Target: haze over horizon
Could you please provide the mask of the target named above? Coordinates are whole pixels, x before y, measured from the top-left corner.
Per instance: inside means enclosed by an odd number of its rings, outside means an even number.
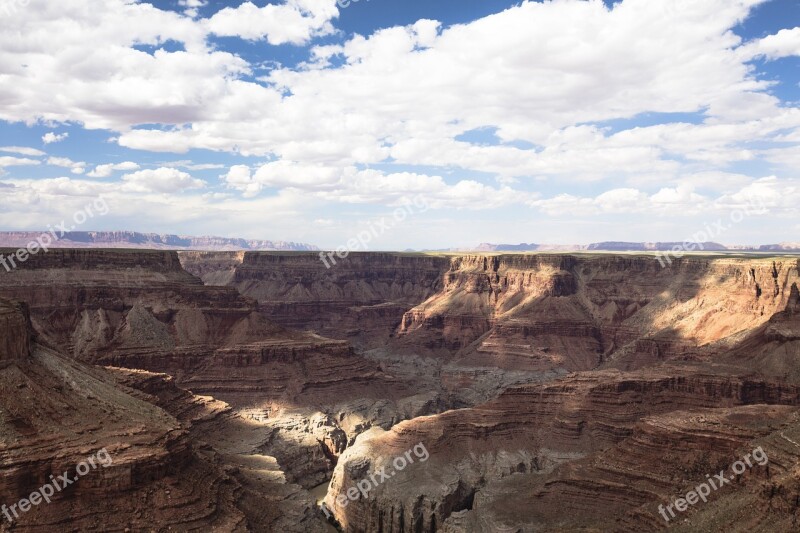
[[[369,249],[428,249],[476,246],[482,242],[588,243],[602,241],[682,241],[722,220],[727,229],[707,239],[727,244],[767,244],[797,240],[800,191],[800,4],[787,0],[658,0],[518,2],[506,1],[287,0],[282,2],[75,0],[65,3],[8,0],[0,7],[7,30],[0,35],[0,191],[0,230],[41,230],[69,219],[100,196],[108,203],[108,214],[87,219],[76,230],[118,230],[295,241],[333,249],[416,198],[426,203],[374,238]],[[760,207],[735,217],[750,202]]]

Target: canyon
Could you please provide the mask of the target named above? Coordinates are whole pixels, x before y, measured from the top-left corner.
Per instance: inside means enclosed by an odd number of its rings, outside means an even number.
[[[11,521],[0,517],[0,531],[340,531],[355,532],[631,531],[673,529],[680,531],[791,531],[797,529],[800,484],[800,259],[792,255],[683,256],[664,268],[652,255],[589,253],[352,253],[327,269],[316,253],[72,248],[37,254],[0,278],[0,504],[12,505],[98,450],[106,449],[115,462],[75,482],[75,487]],[[679,516],[665,521],[658,509],[759,446],[769,457]],[[429,454],[424,462],[408,453],[422,446]]]

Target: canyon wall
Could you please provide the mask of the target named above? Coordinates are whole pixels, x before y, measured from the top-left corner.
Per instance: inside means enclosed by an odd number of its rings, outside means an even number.
[[[221,272],[231,272],[230,256],[216,253],[200,254],[193,252],[181,252],[180,257],[187,270],[212,282],[222,281],[259,302],[261,309],[274,321],[288,327],[313,330],[328,337],[351,340],[359,346],[374,347],[383,345],[393,333],[405,312],[434,294],[441,288],[442,275],[448,268],[449,260],[442,256],[384,253],[352,253],[345,259],[326,257],[329,269],[316,253],[279,254],[246,252],[228,280]]]
[[[241,296],[234,288],[207,286],[183,269],[175,252],[143,251],[59,250],[33,256],[13,270],[0,274],[0,296],[25,301],[41,342],[65,352],[80,360],[159,370],[190,368],[206,363],[216,350],[259,341],[272,336],[282,336],[296,340],[303,338],[301,334],[291,333],[271,322],[258,312],[257,303]]]
[[[798,259],[740,259],[685,257],[664,268],[652,257],[629,256],[541,255],[466,256],[454,258],[445,278],[443,290],[404,315],[399,337],[432,347],[445,347],[469,361],[489,361],[496,365],[526,368],[564,368],[571,371],[592,369],[603,365],[629,369],[676,357],[689,358],[737,343],[737,336],[759,327],[787,306],[792,286],[798,282]]]
[[[33,334],[27,308],[24,304],[0,299],[0,367],[13,361],[28,359],[30,352],[31,338]]]
[[[606,530],[633,531],[663,527],[653,504],[668,501],[669,495],[680,493],[685,484],[703,482],[705,476],[738,459],[737,454],[760,436],[786,434],[789,443],[800,434],[797,406],[800,402],[800,386],[740,377],[725,368],[713,373],[702,367],[674,366],[639,372],[600,371],[578,374],[546,384],[513,387],[488,404],[404,422],[387,431],[366,432],[342,457],[337,466],[326,501],[345,531],[353,532],[384,531],[446,531],[502,531],[571,530],[594,527]],[[798,497],[796,474],[782,459],[797,461],[800,451],[787,449],[785,443],[768,449],[785,477],[781,521],[791,520],[793,498]],[[346,498],[347,492],[384,468],[389,477],[356,498]],[[397,459],[422,444],[431,458],[399,470]],[[759,484],[769,482],[762,469]]]
[[[316,254],[245,253],[239,262],[226,255],[187,253],[180,255],[187,269],[207,279],[236,287],[243,294],[258,301],[262,310],[276,322],[300,329],[310,329],[334,338],[348,338],[361,348],[386,348],[394,352],[454,357],[466,365],[488,365],[512,370],[541,371],[555,370],[578,371],[606,366],[633,369],[675,358],[696,359],[727,349],[787,307],[792,286],[800,281],[797,258],[739,258],[686,256],[663,266],[654,256],[595,254],[498,254],[492,255],[352,254],[327,268]]]
[[[117,451],[131,472],[146,472],[138,481],[111,480],[141,508],[153,492],[171,492],[130,523],[138,525],[174,503],[179,512],[165,523],[184,528],[314,531],[324,527],[305,490],[333,477],[326,502],[345,531],[550,531],[593,528],[621,531],[662,528],[656,505],[750,447],[762,444],[775,462],[744,477],[725,494],[679,523],[746,530],[719,516],[742,517],[725,506],[746,502],[756,509],[747,523],[753,532],[791,524],[800,496],[796,472],[800,395],[800,296],[797,259],[684,257],[663,268],[654,257],[604,254],[476,255],[352,254],[327,268],[316,253],[230,253],[52,250],[0,274],[0,297],[25,300],[30,310],[30,328],[22,308],[0,304],[1,345],[9,346],[0,362],[0,391],[12,391],[0,407],[0,423],[9,439],[0,438],[0,461],[10,466],[0,480],[8,494],[39,481],[22,477],[26,471],[39,476],[56,451],[45,448],[35,463],[24,463],[23,452],[39,445],[45,421],[60,416],[63,404],[79,407],[74,416],[64,417],[66,442],[131,442],[134,452]],[[356,499],[339,500],[356,484],[422,443],[430,454]],[[121,521],[97,515],[85,520],[67,513],[65,520],[114,529]],[[31,348],[30,333],[13,333],[23,321],[41,344]],[[199,482],[205,490],[193,499],[184,490]],[[105,420],[100,434],[83,420]],[[161,460],[180,465],[185,474],[170,472]],[[124,367],[94,370],[83,362]],[[47,389],[56,391],[52,399],[37,400]]]
[[[235,287],[204,285],[200,279],[183,270],[175,252],[147,251],[56,250],[30,258],[11,272],[0,275],[0,296],[27,300],[39,341],[80,361],[171,374],[177,385],[228,403],[241,418],[220,430],[231,434],[217,438],[223,448],[230,446],[230,440],[247,433],[251,442],[240,449],[277,459],[285,479],[310,487],[327,480],[339,454],[355,436],[374,425],[388,428],[397,421],[446,409],[472,398],[484,398],[492,393],[468,393],[467,387],[449,387],[437,382],[436,375],[421,377],[407,370],[400,376],[381,362],[358,356],[348,341],[328,339],[313,333],[292,330],[272,322],[254,299],[241,295]],[[383,295],[414,293],[414,289],[377,280],[374,286],[385,292],[370,294],[373,302]],[[237,254],[224,254],[206,271],[212,274],[236,261]],[[504,375],[490,376],[488,390],[504,383]],[[295,275],[290,267],[274,267],[283,276]]]
[[[159,529],[248,531],[248,516],[236,505],[241,486],[208,457],[196,452],[187,432],[177,420],[158,407],[141,399],[133,390],[121,385],[108,371],[68,359],[49,349],[28,343],[32,333],[22,306],[5,302],[0,305],[0,339],[11,340],[12,351],[3,353],[19,356],[11,364],[0,367],[0,501],[4,504],[0,522],[0,531],[110,531],[145,530],[158,523]],[[48,485],[49,500],[29,495]],[[33,504],[22,502],[21,498],[29,499]]]

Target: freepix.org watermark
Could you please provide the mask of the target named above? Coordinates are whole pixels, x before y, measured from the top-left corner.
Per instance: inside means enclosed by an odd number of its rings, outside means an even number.
[[[78,226],[84,223],[95,216],[105,216],[109,211],[109,207],[104,198],[100,197],[95,200],[82,209],[74,213],[72,220],[75,224],[67,227],[67,222],[63,221],[55,227],[48,225],[48,232],[43,233],[35,240],[28,243],[26,247],[18,249],[15,253],[8,256],[0,255],[0,263],[4,268],[6,272],[10,272],[20,264],[26,262],[31,256],[36,255],[42,251],[46,253],[52,245],[64,236],[67,232],[72,231]]]
[[[337,6],[343,9],[348,7],[353,3],[357,3],[361,0],[337,0]],[[366,2],[371,1],[369,0],[365,0]]]
[[[430,455],[424,444],[420,442],[402,455],[395,457],[391,464],[394,467],[387,471],[387,467],[383,467],[369,476],[357,482],[355,486],[348,489],[346,493],[340,494],[336,499],[337,505],[344,509],[351,501],[356,501],[360,495],[366,498],[370,491],[389,480],[399,472],[415,462],[415,456],[421,464],[425,462],[429,459]],[[333,517],[326,504],[322,502],[321,507],[323,511],[328,518]]]
[[[20,517],[20,513],[26,513],[43,502],[50,503],[52,498],[57,494],[78,481],[82,477],[95,470],[100,466],[105,468],[113,464],[113,459],[107,450],[103,448],[76,466],[74,477],[67,471],[58,476],[50,475],[50,483],[44,485],[27,498],[23,498],[11,506],[5,505],[0,506],[0,511],[11,524]]]
[[[352,252],[359,251],[366,251],[372,239],[384,234],[404,221],[411,215],[423,213],[429,209],[428,201],[421,195],[413,198],[412,202],[394,210],[391,217],[385,216],[375,221],[369,222],[366,228],[358,233],[355,237],[349,239],[346,244],[338,247],[333,251],[319,253],[320,259],[328,270],[337,263],[335,258],[344,259]]]
[[[714,476],[706,475],[707,481],[700,484],[680,498],[667,505],[659,504],[659,512],[666,522],[676,517],[675,511],[684,512],[690,507],[702,500],[705,504],[713,489],[715,491],[732,482],[735,478],[754,466],[753,460],[758,466],[765,466],[768,462],[768,457],[762,448],[758,447],[733,464],[730,469],[732,474],[726,477],[724,469]]]
[[[751,200],[743,208],[732,211],[729,218],[732,224],[726,224],[724,220],[720,218],[712,224],[706,224],[703,230],[696,233],[686,240],[681,244],[675,245],[672,249],[665,252],[657,252],[655,257],[663,268],[672,264],[672,257],[679,258],[689,252],[705,249],[703,243],[709,242],[709,239],[716,238],[723,234],[736,224],[740,223],[748,216],[755,214],[762,214],[766,212],[763,201],[759,200]]]

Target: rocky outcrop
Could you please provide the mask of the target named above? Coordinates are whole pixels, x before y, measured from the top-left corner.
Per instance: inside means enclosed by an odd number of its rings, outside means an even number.
[[[204,284],[214,286],[224,286],[232,283],[234,278],[236,269],[243,261],[245,252],[188,252],[184,251],[179,253],[179,258],[184,269],[202,280]]]
[[[238,289],[241,293],[258,301],[262,310],[274,321],[288,327],[313,330],[328,337],[350,340],[361,346],[373,348],[384,345],[400,323],[404,313],[437,292],[441,287],[442,275],[448,268],[449,260],[444,256],[379,253],[352,253],[344,259],[326,257],[328,268],[318,254],[299,253],[295,254],[245,253],[241,263],[234,266],[234,274],[228,282],[229,263],[227,256],[219,254],[180,253],[187,270],[213,283],[221,281]]]
[[[796,370],[800,297],[797,259],[684,257],[662,268],[654,257],[575,254],[487,255],[353,254],[326,267],[317,254],[229,253],[51,250],[0,276],[0,296],[27,301],[40,346],[25,350],[26,335],[0,333],[9,349],[0,362],[0,468],[0,491],[35,485],[62,445],[69,460],[100,445],[120,455],[126,468],[103,482],[113,485],[96,512],[87,505],[100,491],[78,493],[79,502],[32,525],[60,529],[137,529],[162,522],[176,530],[320,531],[324,526],[307,490],[333,478],[326,501],[345,531],[471,531],[656,530],[663,527],[656,507],[751,446],[763,445],[775,463],[752,472],[671,527],[744,530],[735,517],[754,531],[791,528],[800,491],[796,468],[800,447],[800,375]],[[15,325],[25,313],[0,308],[0,324]],[[340,499],[366,478],[372,482],[364,495]],[[730,509],[740,503],[756,509],[749,517]],[[86,361],[115,367],[90,369]],[[398,469],[398,456],[410,464]]]
[[[72,250],[51,250],[47,253],[33,256],[15,270],[0,277],[0,296],[26,301],[30,309],[32,321],[41,342],[69,353],[79,360],[160,371],[192,368],[207,362],[217,350],[255,342],[271,337],[295,340],[302,338],[303,334],[287,331],[266,319],[258,310],[256,302],[243,297],[233,288],[206,286],[197,278],[183,270],[176,252]]]
[[[187,433],[177,420],[159,408],[135,397],[104,370],[88,367],[43,347],[33,346],[29,357],[0,369],[0,501],[6,506],[0,520],[0,531],[68,531],[146,529],[157,523],[162,529],[218,529],[244,532],[247,528],[246,516],[236,505],[240,489],[237,483],[211,461],[194,451]],[[50,502],[40,500],[36,506],[18,503],[49,483]],[[22,326],[25,335],[30,335],[23,320],[0,323],[0,337],[9,338],[8,328]],[[53,487],[54,478],[61,488]]]
[[[797,260],[681,258],[664,268],[651,256],[539,255],[462,256],[453,258],[441,291],[405,314],[399,332],[401,343],[446,349],[470,363],[481,362],[508,368],[587,370],[603,366],[632,369],[674,358],[693,358],[733,346],[740,336],[763,325],[770,317],[786,307],[792,285],[798,281]]]
[[[782,311],[771,316],[768,321],[751,333],[731,351],[725,354],[722,359],[731,363],[740,365],[746,368],[757,369],[760,373],[773,376],[793,382],[800,382],[800,291],[797,283],[793,283],[787,303]]]
[[[4,366],[13,361],[24,360],[28,358],[30,354],[31,339],[33,332],[31,327],[27,307],[19,303],[0,299],[0,367]]]
[[[750,410],[751,431],[719,448],[727,452],[763,431],[757,424],[762,413],[777,412],[781,418],[772,427],[797,419],[800,387],[773,382],[740,378],[724,367],[710,373],[700,368],[669,367],[655,371],[632,373],[602,371],[580,374],[547,384],[513,387],[488,404],[401,423],[388,432],[373,431],[364,435],[343,456],[336,468],[326,502],[346,531],[434,531],[455,514],[454,526],[471,522],[457,513],[479,507],[484,488],[519,474],[528,474],[539,482],[552,472],[557,477],[576,468],[573,463],[587,457],[610,454],[625,441],[640,438],[642,420],[687,410],[718,409],[715,415],[736,418],[736,408],[745,405],[761,406]],[[430,454],[430,461],[391,475],[365,497],[338,499],[370,473],[374,473],[421,442]],[[542,523],[560,526],[575,513],[552,506],[561,498],[557,494],[541,505],[542,517],[520,518],[527,504],[512,506],[518,513],[516,521],[502,521],[497,524],[513,531]],[[632,512],[654,498],[653,494],[635,496],[627,486],[644,473],[634,468],[617,472],[620,495],[617,499],[621,509]],[[586,482],[563,486],[564,498],[574,497],[575,506],[586,506],[590,494],[606,494],[598,476],[589,477]],[[661,489],[680,486],[676,477],[664,484],[655,468],[653,477],[662,482]],[[662,456],[657,452],[647,456],[651,462],[660,460]],[[711,416],[706,431],[716,431]],[[666,430],[660,438],[675,442]],[[719,428],[721,441],[726,439],[724,428]],[[661,471],[675,469],[666,464]],[[701,430],[694,439],[703,439]],[[786,406],[776,410],[771,405]]]
[[[596,529],[606,531],[656,531],[670,528],[687,531],[792,531],[798,491],[792,470],[800,457],[800,451],[789,442],[800,433],[797,423],[797,409],[784,406],[753,405],[728,409],[705,409],[673,412],[645,418],[635,426],[632,434],[612,447],[577,460],[563,463],[550,471],[517,472],[489,482],[477,492],[471,509],[453,513],[440,530],[450,532],[487,532],[508,530],[543,531]],[[730,483],[715,490],[707,486],[706,501],[699,500],[683,513],[666,507],[710,478],[715,481],[720,471]],[[746,457],[750,465],[734,474],[732,464]]]

